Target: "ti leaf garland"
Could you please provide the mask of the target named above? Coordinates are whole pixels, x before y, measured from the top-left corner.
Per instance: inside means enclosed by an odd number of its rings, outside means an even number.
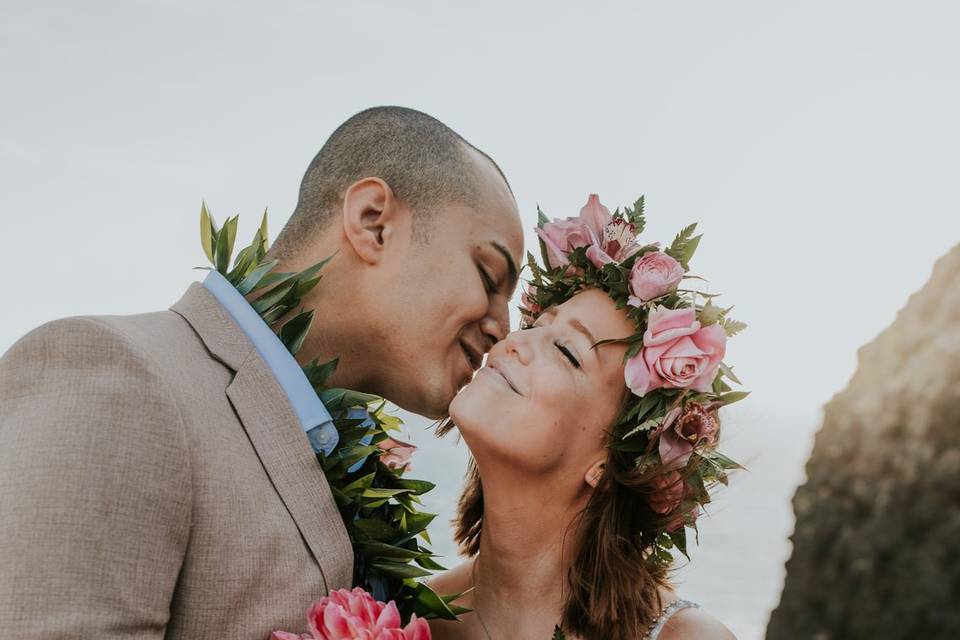
[[[381,450],[376,446],[401,425],[400,419],[387,413],[385,400],[373,395],[325,386],[337,365],[337,359],[322,363],[314,359],[302,369],[333,418],[341,441],[331,455],[317,454],[347,529],[355,555],[353,583],[382,600],[395,600],[405,622],[414,612],[418,617],[452,619],[468,610],[452,603],[460,594],[440,595],[416,580],[443,568],[425,543],[430,543],[426,528],[436,515],[419,511],[420,497],[435,487],[431,482],[403,478],[404,470],[393,470],[380,461]],[[278,262],[268,258],[267,215],[266,211],[250,245],[240,250],[230,267],[236,240],[238,215],[228,219],[219,228],[204,202],[200,214],[201,245],[209,262],[243,295],[257,294],[250,304],[294,356],[301,349],[314,318],[314,311],[300,308],[302,298],[322,280],[321,271],[333,255],[299,273],[274,272]],[[355,416],[357,408],[366,412],[361,419]]]

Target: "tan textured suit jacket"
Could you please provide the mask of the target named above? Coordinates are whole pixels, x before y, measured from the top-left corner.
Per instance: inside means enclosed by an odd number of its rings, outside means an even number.
[[[265,640],[273,630],[303,631],[308,604],[333,589],[350,586],[353,557],[347,535],[323,474],[288,399],[247,337],[206,289],[195,283],[171,310],[137,316],[73,318],[49,323],[21,339],[0,361],[0,638],[165,638]]]

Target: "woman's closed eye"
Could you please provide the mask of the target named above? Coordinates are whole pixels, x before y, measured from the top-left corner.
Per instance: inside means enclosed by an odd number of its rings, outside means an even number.
[[[582,366],[579,361],[570,349],[569,349],[561,343],[555,340],[554,344],[557,348],[570,363],[573,366],[578,369]]]

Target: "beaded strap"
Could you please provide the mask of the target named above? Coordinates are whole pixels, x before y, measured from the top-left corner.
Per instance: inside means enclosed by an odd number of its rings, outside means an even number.
[[[700,605],[689,600],[678,599],[667,606],[651,624],[647,633],[642,640],[656,640],[663,628],[671,617],[679,611],[688,608],[699,608]]]

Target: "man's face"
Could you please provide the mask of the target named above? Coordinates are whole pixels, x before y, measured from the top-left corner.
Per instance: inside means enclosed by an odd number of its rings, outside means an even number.
[[[392,262],[391,286],[384,287],[381,311],[392,315],[381,322],[379,393],[406,409],[430,417],[443,417],[457,391],[471,380],[485,353],[509,332],[508,304],[516,287],[523,250],[522,226],[514,199],[496,169],[488,161],[478,162],[482,196],[476,208],[451,204],[424,222],[427,241],[412,240]]]

